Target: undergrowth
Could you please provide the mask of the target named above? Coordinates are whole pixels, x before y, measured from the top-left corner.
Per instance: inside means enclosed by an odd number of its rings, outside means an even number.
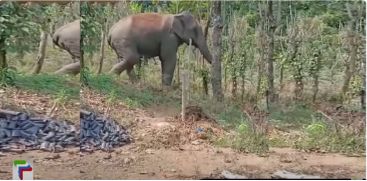
[[[16,74],[14,81],[14,85],[22,89],[36,91],[42,93],[46,93],[59,98],[60,94],[63,94],[63,97],[67,97],[75,99],[79,99],[79,86],[77,82],[77,80],[71,80],[75,78],[63,76],[48,74],[28,75],[20,74]]]
[[[160,104],[164,104],[170,102],[174,102],[174,100],[148,89],[138,89],[132,86],[122,85],[115,78],[108,75],[102,75],[93,75],[89,77],[88,83],[90,88],[96,90],[108,96],[109,102],[120,101],[124,102],[127,106],[132,108],[149,106],[154,105]]]
[[[249,122],[245,122],[241,124],[235,129],[235,133],[228,135],[224,137],[218,138],[214,140],[214,144],[215,144],[222,147],[228,147],[232,148],[241,152],[251,153],[255,153],[261,155],[267,153],[269,150],[269,141],[267,136],[263,133],[256,132],[255,130],[251,129],[250,123]]]
[[[315,151],[335,152],[346,153],[365,153],[365,134],[358,135],[348,130],[342,130],[336,131],[331,129],[326,123],[322,122],[316,122],[306,126],[303,130],[303,134],[301,138],[296,141],[294,147],[299,149]]]

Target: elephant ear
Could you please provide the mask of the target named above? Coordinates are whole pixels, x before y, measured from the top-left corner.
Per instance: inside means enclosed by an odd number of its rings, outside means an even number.
[[[196,25],[193,16],[188,12],[186,11],[179,14],[175,15],[174,16],[172,27],[173,30],[177,35],[179,37],[186,42],[189,41],[190,38],[192,38],[192,35],[188,32],[192,32],[190,31],[195,28]]]

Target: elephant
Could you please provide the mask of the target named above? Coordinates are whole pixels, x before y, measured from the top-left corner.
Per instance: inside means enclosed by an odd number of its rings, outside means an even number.
[[[140,57],[149,58],[159,57],[161,63],[162,83],[163,86],[171,86],[177,59],[177,53],[178,47],[184,43],[189,44],[191,38],[192,45],[199,49],[204,58],[211,64],[212,60],[212,56],[208,48],[201,26],[189,12],[185,11],[179,14],[140,13],[126,17],[120,20],[112,26],[108,34],[108,42],[110,46],[116,53],[120,63],[116,63],[109,72],[119,75],[125,70],[126,70],[130,80],[135,81],[135,75],[133,72],[134,65],[139,63]]]
[[[66,65],[55,73],[78,74],[80,71],[80,59],[81,55],[80,46],[80,20],[76,20],[72,22],[64,25],[57,29],[53,35],[52,39],[54,44],[56,45],[62,49],[66,50],[72,57],[74,63]]]

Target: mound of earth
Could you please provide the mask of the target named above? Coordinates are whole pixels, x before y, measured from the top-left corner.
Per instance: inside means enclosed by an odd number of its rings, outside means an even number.
[[[195,106],[188,106],[186,109],[186,119],[184,122],[181,117],[181,114],[177,114],[176,116],[167,119],[163,122],[156,119],[152,120],[150,124],[144,129],[144,133],[140,134],[140,139],[144,140],[143,148],[165,148],[178,147],[185,144],[189,143],[196,144],[200,144],[205,142],[209,143],[212,138],[221,136],[225,134],[225,130],[212,118],[203,111],[201,107]]]

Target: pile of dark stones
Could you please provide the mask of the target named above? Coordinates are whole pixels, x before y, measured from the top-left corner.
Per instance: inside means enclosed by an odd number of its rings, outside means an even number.
[[[118,124],[113,120],[101,117],[94,113],[82,110],[80,113],[80,129],[75,127],[71,122],[65,121],[54,120],[46,118],[32,117],[28,114],[22,112],[18,112],[0,109],[0,151],[22,151],[38,149],[49,151],[61,151],[69,147],[80,147],[80,151],[91,151],[99,149],[101,150],[108,151],[116,147],[125,145],[131,142],[131,138],[124,127]]]
[[[79,146],[78,132],[76,128],[72,123],[65,121],[58,121],[50,119],[43,118],[33,117],[25,113],[5,110],[0,109],[0,150],[5,151],[22,151],[35,149],[39,149],[51,151],[62,150],[67,147],[72,146]]]
[[[131,138],[128,133],[126,129],[122,126],[118,124],[112,119],[102,117],[92,112],[82,110],[80,113],[80,125],[81,123],[80,130],[81,128],[80,135],[81,151],[91,151],[96,149],[100,149],[106,151],[108,151],[115,147],[122,146],[127,144],[131,142]]]

